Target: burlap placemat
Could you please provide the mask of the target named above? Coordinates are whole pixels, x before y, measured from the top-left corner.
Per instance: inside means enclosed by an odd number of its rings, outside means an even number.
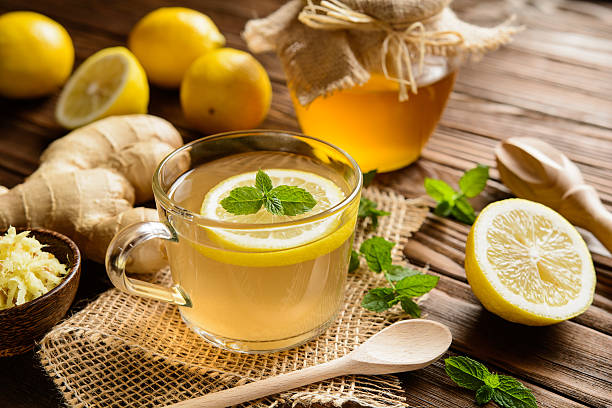
[[[383,284],[383,276],[361,268],[348,277],[344,304],[335,323],[321,336],[296,349],[265,355],[245,355],[228,352],[210,345],[187,328],[182,321],[176,306],[128,295],[114,289],[106,292],[84,309],[55,327],[41,342],[39,356],[43,366],[63,395],[68,405],[75,407],[158,407],[237,385],[333,360],[350,352],[358,345],[395,320],[406,317],[398,306],[385,313],[374,313],[359,306],[364,295],[370,288]],[[347,376],[325,381],[251,403],[243,406],[274,407],[284,404],[308,406],[315,402],[331,406],[340,406],[348,401],[369,407],[406,407],[399,379],[392,375],[381,376]],[[363,195],[379,203],[379,208],[392,212],[390,216],[382,217],[376,232],[368,228],[368,221],[359,222],[355,239],[355,247],[374,233],[397,243],[393,251],[394,261],[401,262],[401,249],[407,238],[420,227],[428,211],[421,200],[408,200],[392,191],[370,187]],[[171,281],[168,270],[158,273],[157,281],[167,284]]]

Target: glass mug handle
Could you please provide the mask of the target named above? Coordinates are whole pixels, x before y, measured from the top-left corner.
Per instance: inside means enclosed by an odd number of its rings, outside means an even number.
[[[154,238],[159,238],[170,241],[176,242],[176,237],[165,224],[158,222],[144,222],[131,225],[121,230],[110,243],[106,255],[106,268],[108,276],[116,288],[130,294],[162,301],[181,306],[191,307],[192,303],[188,295],[177,285],[167,287],[127,277],[125,270],[131,252],[140,245]]]

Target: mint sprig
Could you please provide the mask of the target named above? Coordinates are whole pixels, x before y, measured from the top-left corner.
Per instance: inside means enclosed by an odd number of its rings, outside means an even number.
[[[256,175],[255,186],[248,186],[238,187],[229,192],[229,196],[221,200],[220,204],[227,212],[237,215],[253,214],[258,212],[262,206],[269,212],[276,215],[282,215],[295,216],[310,211],[317,203],[313,196],[306,190],[296,186],[281,185],[274,187],[270,178],[264,171],[259,170]]]
[[[465,356],[458,356],[445,359],[445,370],[451,379],[460,386],[471,390],[476,391],[475,396],[476,403],[480,405],[485,404],[492,400],[498,404],[501,408],[537,408],[537,403],[531,391],[513,377],[491,373],[482,363]]]
[[[420,273],[419,271],[403,266],[392,264],[391,251],[395,244],[380,237],[375,236],[363,242],[358,252],[352,250],[349,270],[355,270],[359,265],[359,256],[365,258],[369,269],[377,273],[383,273],[390,287],[380,287],[372,289],[365,295],[362,301],[362,306],[366,309],[381,313],[399,303],[404,312],[414,317],[420,317],[420,308],[413,299],[428,292],[437,285],[439,277]]]
[[[447,217],[451,216],[458,220],[467,224],[473,224],[476,217],[475,211],[467,199],[475,197],[483,191],[489,176],[489,166],[479,164],[474,168],[466,171],[459,181],[459,191],[455,191],[452,187],[442,180],[426,178],[424,184],[426,192],[438,203],[434,211],[436,215]]]
[[[361,197],[359,204],[358,213],[358,218],[363,219],[369,217],[371,220],[371,226],[374,228],[378,227],[378,217],[390,215],[389,212],[377,209],[377,203],[365,197]]]

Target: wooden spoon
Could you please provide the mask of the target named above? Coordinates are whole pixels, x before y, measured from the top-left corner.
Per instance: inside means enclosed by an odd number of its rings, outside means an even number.
[[[397,322],[377,333],[356,349],[343,357],[329,362],[232,388],[175,404],[166,408],[191,407],[219,408],[238,404],[334,377],[351,374],[363,374],[367,375],[395,373],[420,369],[434,362],[443,355],[451,344],[452,336],[448,328],[440,323],[428,320],[417,319]]]
[[[608,250],[612,253],[612,214],[608,212],[601,202],[595,189],[585,183],[579,169],[563,154],[547,143],[538,139],[526,137],[515,137],[507,139],[499,144],[495,150],[497,165],[502,181],[516,196],[539,202],[554,209],[568,219],[571,223],[591,231]]]

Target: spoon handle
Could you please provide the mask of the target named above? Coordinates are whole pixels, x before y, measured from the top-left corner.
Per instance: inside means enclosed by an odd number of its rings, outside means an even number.
[[[256,399],[275,394],[295,388],[330,378],[351,373],[351,365],[352,361],[346,356],[329,362],[257,381],[236,387],[204,395],[204,396],[184,401],[171,405],[165,408],[219,408],[231,406]]]

